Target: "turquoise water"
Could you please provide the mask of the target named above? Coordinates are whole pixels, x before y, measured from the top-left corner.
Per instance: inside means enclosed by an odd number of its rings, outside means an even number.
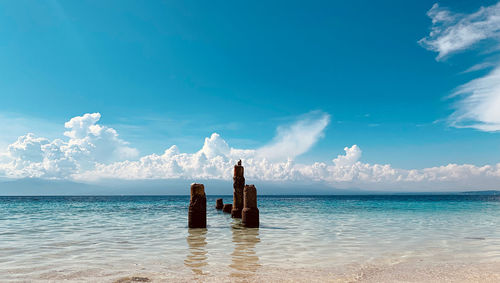
[[[297,197],[259,196],[261,227],[257,229],[246,229],[228,215],[214,209],[216,196],[207,197],[207,229],[187,229],[188,196],[40,197],[0,197],[0,280],[20,280],[105,279],[136,274],[153,274],[166,273],[176,276],[214,274],[226,274],[232,276],[245,276],[266,267],[310,268],[393,262],[398,262],[413,258],[452,262],[487,262],[500,260],[500,196],[433,195],[429,196],[323,196]],[[225,202],[231,202],[231,196],[223,196]]]

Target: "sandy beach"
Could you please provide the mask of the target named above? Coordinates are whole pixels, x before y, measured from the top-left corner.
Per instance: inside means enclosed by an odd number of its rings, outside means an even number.
[[[45,274],[43,278],[26,280],[30,282],[113,282],[117,283],[140,282],[269,282],[500,282],[500,262],[478,263],[430,263],[420,259],[397,263],[390,265],[370,265],[362,266],[352,265],[341,267],[323,268],[319,269],[309,268],[286,268],[261,266],[253,273],[233,273],[216,272],[204,274],[181,274],[177,272],[142,272],[138,270],[134,272],[111,272],[103,270],[88,270],[65,275],[53,273]]]

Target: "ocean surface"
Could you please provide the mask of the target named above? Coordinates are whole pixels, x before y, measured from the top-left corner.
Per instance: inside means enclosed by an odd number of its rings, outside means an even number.
[[[214,208],[217,196],[207,196],[207,229],[187,229],[189,196],[122,196],[0,197],[0,281],[72,280],[109,281],[128,276],[142,276],[152,278],[166,273],[171,278],[223,276],[244,278],[265,269],[282,268],[339,268],[352,265],[390,264],[417,258],[439,262],[498,262],[500,258],[500,196],[458,195],[378,195],[374,196],[259,196],[258,203],[260,211],[261,227],[257,229],[242,228],[240,222]],[[232,196],[222,196],[225,202],[232,202]]]

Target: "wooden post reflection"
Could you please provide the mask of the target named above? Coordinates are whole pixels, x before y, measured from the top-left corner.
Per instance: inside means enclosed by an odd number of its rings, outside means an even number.
[[[184,262],[186,266],[190,268],[195,274],[199,275],[203,275],[203,267],[208,265],[207,259],[208,259],[206,247],[207,243],[206,238],[207,229],[203,228],[196,228],[194,229],[188,229],[188,235],[186,239],[189,247],[189,254]]]
[[[255,273],[260,266],[259,262],[259,258],[256,252],[256,244],[260,242],[259,233],[259,228],[246,228],[241,225],[240,221],[236,221],[232,228],[232,238],[234,246],[234,252],[231,254],[232,262],[229,266],[233,269],[231,276],[236,277],[245,277],[250,276]]]

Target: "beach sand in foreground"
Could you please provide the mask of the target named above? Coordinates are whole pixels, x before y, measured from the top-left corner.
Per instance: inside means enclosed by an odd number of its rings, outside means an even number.
[[[157,272],[141,272],[140,270],[132,271],[109,272],[105,270],[90,270],[67,274],[55,273],[48,273],[43,275],[37,280],[30,280],[30,282],[54,282],[58,281],[73,282],[112,282],[116,283],[139,282],[500,282],[500,262],[476,263],[432,263],[420,259],[388,265],[376,265],[356,266],[355,264],[341,267],[327,268],[289,268],[260,266],[255,272],[247,270],[228,272],[193,273],[189,274],[167,271],[163,273]]]
[[[140,280],[147,278],[151,282],[191,282],[195,281],[206,282],[500,282],[500,262],[495,263],[475,264],[430,264],[414,262],[408,262],[387,266],[367,266],[362,268],[348,267],[343,270],[335,269],[319,269],[301,268],[297,269],[275,268],[268,268],[264,267],[257,273],[252,275],[234,274],[227,276],[214,275],[190,276],[186,278],[180,278],[166,274],[162,275],[149,275],[150,277],[143,275],[138,276],[137,281],[130,277],[126,277],[113,282],[140,282]]]

